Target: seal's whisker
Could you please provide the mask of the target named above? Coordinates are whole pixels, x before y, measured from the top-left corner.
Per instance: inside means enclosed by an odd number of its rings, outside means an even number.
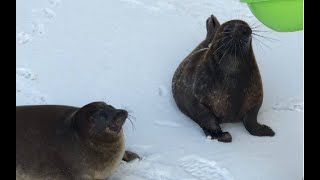
[[[215,52],[211,54],[213,55],[221,48],[226,45],[226,44],[225,42],[223,45],[222,45],[214,51]],[[230,40],[229,41],[227,44],[228,44],[229,44],[232,39]]]
[[[249,25],[249,27],[251,27],[256,25],[256,24],[255,20],[254,22],[253,22],[247,25]]]
[[[240,38],[240,42],[243,47],[244,45],[241,40]]]
[[[264,36],[254,33],[251,34],[264,38],[268,40],[278,41],[280,40],[272,38],[265,36]]]
[[[269,33],[273,33],[271,31],[267,31],[261,30],[252,29],[252,32],[258,32]]]
[[[250,25],[250,27],[252,30],[260,27],[262,24],[260,24],[254,27],[251,27]]]
[[[236,59],[236,43],[234,43],[235,51],[235,61]]]
[[[260,44],[256,41],[252,41],[255,43],[256,47],[257,47],[262,50],[264,50]],[[254,36],[253,39],[255,39]]]
[[[225,36],[227,37],[222,37],[216,40],[214,41],[216,42],[211,43],[211,46],[217,43],[218,42],[222,41],[227,38],[231,36]]]
[[[222,32],[217,35],[224,34],[230,34],[232,32]]]
[[[133,120],[137,120],[136,119],[133,115],[129,114],[127,115],[131,118],[133,118]]]
[[[257,38],[253,38],[258,41],[262,44],[267,47],[271,50],[271,48],[261,41]]]
[[[136,129],[131,119],[128,117],[129,120],[132,126],[132,130],[134,131]]]
[[[231,45],[230,44],[229,48],[228,48],[220,59],[218,63],[219,65],[222,60],[224,56],[228,51],[230,49]],[[232,40],[233,40],[232,38],[229,42]]]
[[[241,55],[242,55],[242,59],[244,59],[244,58],[241,47],[239,41],[237,42]],[[241,38],[240,41],[241,43]]]

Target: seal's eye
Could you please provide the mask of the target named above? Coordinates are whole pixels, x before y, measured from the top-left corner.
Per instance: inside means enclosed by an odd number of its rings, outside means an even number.
[[[225,32],[231,32],[232,31],[232,27],[230,26],[226,26],[224,29]]]
[[[108,113],[106,111],[102,110],[99,110],[92,116],[92,120],[93,118],[94,122],[101,121],[106,121],[108,118]]]

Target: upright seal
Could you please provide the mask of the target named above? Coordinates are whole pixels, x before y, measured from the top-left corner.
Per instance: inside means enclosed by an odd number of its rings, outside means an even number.
[[[223,132],[220,127],[221,123],[242,121],[249,133],[256,136],[275,136],[273,130],[266,125],[262,125],[257,122],[257,115],[263,100],[263,91],[261,78],[252,47],[252,31],[248,24],[241,20],[231,20],[221,25],[212,14],[207,20],[206,24],[207,30],[207,36],[182,62],[177,69],[173,77],[172,84],[172,88],[173,96],[178,107],[181,111],[197,123],[203,130],[206,135],[223,142],[231,142],[233,137],[227,132]]]

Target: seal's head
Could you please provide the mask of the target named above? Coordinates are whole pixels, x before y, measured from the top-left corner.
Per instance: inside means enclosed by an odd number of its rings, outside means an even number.
[[[79,109],[74,116],[75,120],[75,124],[80,136],[86,137],[91,136],[98,136],[102,137],[108,135],[118,135],[122,129],[122,127],[126,120],[128,116],[127,111],[121,109],[117,109],[112,106],[107,104],[103,102],[93,102]]]
[[[115,134],[119,133],[128,115],[128,114],[125,110],[117,109],[116,109],[110,105],[109,105],[104,108],[98,110],[93,113],[89,120],[90,120],[92,124],[91,131],[94,133],[104,133],[104,132],[108,133]]]
[[[231,20],[224,23],[218,27],[217,31],[213,40],[216,44],[216,48],[220,48],[221,50],[225,52],[228,50],[228,54],[233,54],[238,53],[238,55],[242,55],[240,54],[243,53],[249,52],[248,51],[251,46],[252,35],[252,31],[249,25],[245,22],[241,20]]]

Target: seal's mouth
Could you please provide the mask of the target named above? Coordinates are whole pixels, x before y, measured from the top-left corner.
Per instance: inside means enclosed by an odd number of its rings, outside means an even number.
[[[126,120],[128,116],[128,113],[127,112],[123,110],[119,110],[108,126],[106,128],[106,132],[109,133],[114,133],[118,134],[121,131],[122,127]]]

